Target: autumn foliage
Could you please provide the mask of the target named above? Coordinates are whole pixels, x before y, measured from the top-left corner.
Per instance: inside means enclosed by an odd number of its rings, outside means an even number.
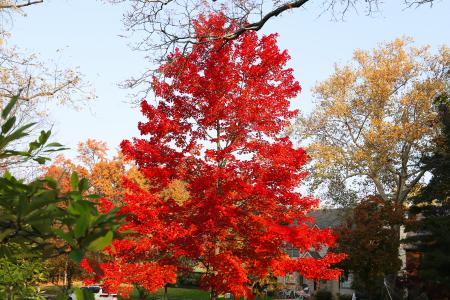
[[[44,167],[44,175],[57,179],[63,191],[70,191],[71,187],[70,173],[76,172],[80,175],[89,179],[92,192],[107,198],[117,204],[121,203],[125,188],[122,184],[123,177],[126,176],[130,179],[141,185],[145,185],[146,181],[133,164],[125,160],[120,153],[110,159],[108,156],[108,147],[105,142],[99,141],[92,138],[78,144],[77,155],[75,160],[67,158],[62,155],[57,156],[51,165]]]
[[[304,214],[318,205],[317,199],[300,195],[296,189],[307,174],[301,170],[308,157],[302,148],[295,149],[284,131],[298,112],[290,109],[290,100],[296,97],[301,87],[293,76],[293,70],[285,67],[290,55],[277,47],[275,34],[259,38],[253,31],[229,42],[204,40],[200,37],[206,32],[221,35],[229,24],[224,16],[219,14],[198,20],[195,24],[199,39],[188,54],[177,50],[169,56],[169,62],[160,67],[161,76],[153,79],[153,88],[156,98],[154,102],[143,101],[140,108],[147,120],[138,124],[143,138],[122,141],[121,148],[125,156],[134,161],[148,182],[148,188],[144,188],[128,180],[125,187],[132,192],[125,195],[123,213],[129,214],[128,224],[122,228],[130,232],[128,239],[114,241],[113,262],[103,265],[105,272],[104,284],[124,294],[130,292],[131,285],[139,285],[151,291],[175,280],[177,274],[201,269],[203,286],[211,291],[212,299],[222,292],[231,292],[236,296],[251,296],[249,277],[263,278],[270,272],[279,274],[299,270],[306,278],[336,278],[340,271],[329,267],[343,257],[329,252],[323,259],[302,258],[296,259],[288,257],[284,250],[285,243],[290,243],[302,251],[334,245],[335,239],[330,231],[308,227],[312,220]],[[183,197],[173,196],[177,190]],[[173,192],[168,193],[167,189],[174,186]]]
[[[354,277],[353,287],[359,292],[366,293],[369,299],[379,299],[383,296],[379,295],[383,290],[383,281],[387,275],[394,274],[401,268],[401,261],[399,257],[399,252],[400,242],[398,238],[398,232],[396,228],[404,222],[404,214],[403,207],[392,202],[383,200],[380,196],[370,196],[363,200],[353,209],[352,214],[341,227],[337,229],[338,243],[337,249],[348,254],[348,258],[342,262],[342,266],[347,270],[352,270]]]

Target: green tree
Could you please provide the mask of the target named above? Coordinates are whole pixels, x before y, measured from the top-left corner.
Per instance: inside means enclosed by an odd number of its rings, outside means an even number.
[[[112,242],[113,237],[118,236],[117,230],[120,226],[122,217],[116,217],[117,208],[113,209],[107,213],[101,213],[97,208],[97,200],[99,196],[88,194],[89,184],[86,178],[79,178],[77,173],[71,173],[71,191],[62,191],[55,179],[48,177],[35,179],[28,182],[17,178],[5,170],[0,178],[0,257],[6,258],[13,263],[19,257],[36,257],[40,259],[67,253],[71,259],[79,263],[86,253],[100,251]],[[45,154],[64,149],[59,143],[48,143],[51,131],[42,131],[38,139],[29,143],[28,148],[24,150],[10,149],[10,145],[27,137],[34,124],[27,124],[15,129],[16,117],[12,112],[20,97],[17,95],[12,97],[10,101],[1,112],[0,155],[0,161],[12,157],[26,161],[33,160],[40,164],[44,164],[48,159]]]
[[[45,299],[42,295],[37,285],[45,281],[46,279],[46,273],[43,264],[39,261],[33,261],[25,259],[19,259],[15,261],[11,261],[5,258],[0,258],[0,298],[9,300],[18,299],[23,299],[27,298],[32,299]]]
[[[406,240],[420,256],[418,271],[419,279],[424,283],[427,290],[432,299],[443,299],[450,296],[450,258],[449,254],[450,244],[450,238],[449,234],[450,230],[450,102],[449,95],[445,93],[437,98],[436,105],[438,108],[440,119],[440,134],[436,140],[436,150],[434,154],[425,160],[426,167],[432,173],[432,177],[429,183],[421,189],[418,195],[414,197],[413,204],[410,209],[411,218],[416,219],[406,229],[412,233]]]

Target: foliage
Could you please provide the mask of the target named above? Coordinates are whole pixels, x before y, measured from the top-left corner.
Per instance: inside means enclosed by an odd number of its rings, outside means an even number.
[[[46,280],[46,274],[43,266],[41,262],[37,260],[33,261],[31,260],[21,259],[13,262],[5,258],[0,258],[0,298],[5,299],[24,299],[28,298],[37,299],[46,299],[40,295],[40,292],[37,286]]]
[[[28,258],[42,255],[46,257],[66,253],[75,261],[80,262],[87,251],[100,251],[105,247],[110,244],[114,236],[118,237],[117,230],[121,223],[122,216],[115,216],[118,209],[114,209],[107,213],[101,213],[97,208],[96,195],[87,193],[89,186],[87,179],[78,177],[77,172],[71,173],[71,186],[69,191],[62,191],[56,180],[47,177],[26,182],[13,176],[6,169],[0,178],[0,255],[13,262],[19,256]],[[37,140],[31,142],[26,150],[9,149],[10,144],[28,136],[29,130],[34,124],[27,124],[14,130],[16,118],[12,113],[14,107],[20,97],[15,95],[1,112],[0,159],[15,157],[23,161],[34,160],[43,165],[49,158],[35,154],[38,152],[49,153],[63,149],[60,144],[47,142],[51,134],[51,131],[43,131]]]
[[[176,287],[186,288],[195,287],[199,287],[202,274],[201,272],[196,272],[198,273],[192,272],[188,272],[190,273],[182,274],[184,273],[177,274]]]
[[[169,62],[160,67],[163,79],[154,78],[153,88],[158,101],[153,105],[144,100],[140,107],[147,120],[139,124],[139,130],[148,138],[123,141],[121,145],[124,156],[134,160],[149,183],[148,189],[129,182],[125,183],[131,192],[125,196],[122,212],[130,215],[123,229],[132,231],[127,239],[114,242],[114,262],[102,265],[105,274],[104,283],[124,294],[129,293],[129,284],[141,285],[150,291],[175,281],[177,271],[202,270],[201,285],[210,290],[213,300],[219,293],[230,292],[237,296],[251,296],[250,278],[264,278],[270,271],[280,274],[296,270],[308,278],[336,278],[340,270],[330,268],[331,264],[341,260],[343,256],[329,253],[322,259],[302,258],[293,260],[283,251],[285,243],[289,242],[302,251],[333,245],[335,239],[330,231],[309,227],[306,213],[317,206],[317,200],[301,196],[297,191],[298,184],[307,174],[301,169],[308,158],[303,149],[295,149],[284,131],[297,112],[290,110],[290,101],[300,90],[299,83],[293,79],[293,70],[286,67],[288,53],[277,48],[275,34],[260,38],[253,32],[225,44],[220,41],[208,43],[201,37],[189,55],[176,51],[169,56]],[[195,23],[197,32],[201,36],[206,32],[223,33],[227,18],[221,14],[214,14]],[[189,196],[181,202],[167,197],[161,193],[175,180],[181,181]]]
[[[385,200],[378,196],[370,196],[353,209],[353,213],[340,228],[335,231],[338,236],[338,244],[337,249],[348,254],[347,259],[341,263],[342,267],[346,270],[351,270],[354,275],[354,288],[358,291],[366,293],[373,299],[380,299],[376,297],[382,289],[383,280],[386,275],[396,273],[401,266],[401,262],[398,256],[399,242],[396,227],[403,222],[403,211],[402,207]]]
[[[429,294],[441,299],[450,296],[450,259],[448,253],[450,246],[450,239],[449,235],[450,225],[450,103],[448,94],[444,93],[436,99],[440,120],[440,134],[436,140],[436,149],[432,156],[426,159],[425,163],[427,169],[429,169],[433,176],[427,185],[422,188],[413,200],[413,204],[410,209],[410,213],[412,221],[407,228],[410,233],[409,237],[405,241],[412,246],[412,250],[418,252],[420,256],[420,260],[418,268],[420,280],[424,282]]]
[[[89,191],[106,197],[111,201],[117,204],[121,203],[123,195],[126,190],[122,184],[122,178],[126,176],[140,185],[145,186],[146,181],[133,164],[125,160],[120,153],[112,158],[108,158],[107,151],[109,150],[105,142],[89,139],[87,141],[79,143],[77,160],[66,159],[62,154],[58,156],[51,165],[43,168],[45,176],[59,179],[58,180],[63,191],[69,191],[71,184],[70,175],[73,171],[81,174],[88,179],[91,185]],[[175,193],[179,193],[182,186],[177,185],[173,188]],[[170,194],[170,191],[165,192]]]
[[[314,161],[314,180],[316,184],[322,183],[324,188],[328,187],[329,197],[334,203],[341,204],[333,195],[339,193],[342,187],[354,192],[357,197],[345,197],[349,199],[359,199],[370,194],[378,194],[385,200],[403,203],[412,192],[425,173],[422,157],[432,152],[432,140],[436,135],[435,125],[437,121],[437,114],[432,108],[433,97],[444,89],[450,66],[450,52],[448,47],[442,47],[436,55],[429,54],[428,47],[413,47],[410,39],[404,38],[387,43],[371,51],[355,50],[352,65],[336,66],[333,74],[314,88],[317,104],[312,114],[306,118],[300,118],[297,126],[299,138],[312,140],[307,149]]]
[[[330,291],[320,290],[316,292],[314,296],[316,300],[331,300],[333,299],[332,294]]]

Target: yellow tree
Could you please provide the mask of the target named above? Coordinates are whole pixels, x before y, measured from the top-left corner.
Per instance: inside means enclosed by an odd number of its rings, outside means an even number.
[[[450,63],[450,55],[449,48],[445,46],[440,48],[437,54],[431,54],[428,46],[415,47],[411,39],[403,38],[384,44],[370,51],[355,50],[351,64],[335,67],[334,73],[326,80],[317,84],[313,90],[317,101],[315,109],[308,117],[299,119],[296,136],[309,141],[308,152],[313,158],[313,172],[315,181],[328,189],[329,194],[338,197],[344,195],[343,190],[352,191],[362,196],[374,193],[378,194],[386,201],[392,201],[398,204],[403,203],[426,173],[421,158],[432,150],[433,145],[432,140],[436,133],[437,113],[433,110],[432,101],[444,88],[448,79]],[[339,203],[340,199],[332,199]]]
[[[60,155],[55,159],[53,164],[44,168],[44,175],[57,179],[62,187],[66,187],[70,190],[70,174],[74,171],[89,179],[91,186],[91,192],[107,197],[112,200],[117,200],[117,194],[120,193],[120,183],[122,176],[126,175],[124,162],[117,157],[110,159],[107,156],[108,147],[105,142],[89,139],[87,141],[78,143],[78,155],[75,161]]]
[[[121,184],[124,176],[141,186],[148,188],[148,184],[145,178],[132,162],[125,160],[121,153],[111,158],[107,157],[109,148],[105,142],[93,139],[89,139],[84,142],[79,142],[77,150],[78,154],[75,161],[60,155],[55,159],[52,165],[44,167],[44,176],[48,176],[58,180],[63,190],[69,191],[71,186],[70,174],[75,171],[82,176],[88,178],[91,185],[91,192],[105,197],[117,204],[120,205],[122,197],[126,193],[126,189]],[[172,199],[179,203],[185,202],[189,197],[186,187],[186,183],[179,180],[174,180],[161,192],[161,196],[165,199]]]

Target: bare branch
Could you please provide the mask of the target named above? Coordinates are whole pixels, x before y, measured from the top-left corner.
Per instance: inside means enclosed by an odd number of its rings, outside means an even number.
[[[37,0],[33,1],[29,0],[25,2],[19,2],[18,4],[16,0],[15,3],[10,3],[8,2],[4,3],[0,3],[0,10],[3,9],[14,9],[21,8],[37,4],[43,3],[45,1],[43,0]]]
[[[257,31],[261,29],[267,22],[271,18],[279,16],[282,13],[288,10],[301,7],[310,0],[299,0],[284,4],[266,14],[265,16],[258,21],[250,24],[245,25],[239,29],[222,37],[214,37],[226,40],[230,40],[235,39],[247,31]]]

